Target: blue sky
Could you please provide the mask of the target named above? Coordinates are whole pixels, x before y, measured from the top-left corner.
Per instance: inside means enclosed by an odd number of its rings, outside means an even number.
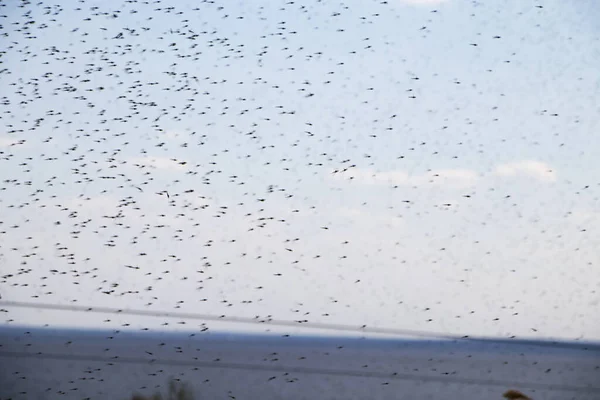
[[[598,131],[598,8],[593,1],[397,1],[300,2],[258,1],[239,3],[72,2],[44,9],[45,5],[3,6],[2,116],[0,138],[0,251],[2,299],[81,304],[192,311],[239,316],[272,315],[285,320],[304,315],[312,322],[331,322],[476,334],[599,339],[600,333],[593,319],[598,306],[599,163],[594,150],[600,147]],[[102,318],[11,309],[13,323],[103,326]]]

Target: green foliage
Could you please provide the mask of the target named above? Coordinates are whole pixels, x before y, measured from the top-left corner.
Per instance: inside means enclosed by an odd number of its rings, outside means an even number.
[[[131,398],[131,400],[194,400],[192,392],[189,385],[181,383],[175,380],[171,380],[169,383],[168,393],[165,398],[161,393],[157,393],[151,396],[145,396],[138,394],[134,394]]]

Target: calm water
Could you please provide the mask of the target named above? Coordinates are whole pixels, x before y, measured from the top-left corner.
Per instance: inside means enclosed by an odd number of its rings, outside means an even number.
[[[375,399],[408,398],[431,399],[466,398],[500,399],[505,390],[513,388],[521,390],[536,399],[600,399],[600,345],[593,343],[557,343],[526,341],[440,341],[405,339],[382,339],[314,336],[248,335],[224,332],[196,333],[70,330],[19,327],[0,330],[0,399],[125,399],[134,392],[150,394],[160,389],[165,394],[168,379],[177,378],[189,383],[198,399]]]

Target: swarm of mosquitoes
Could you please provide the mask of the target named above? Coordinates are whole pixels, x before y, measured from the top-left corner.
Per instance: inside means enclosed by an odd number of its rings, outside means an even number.
[[[391,60],[384,57],[395,42],[392,36],[378,30],[381,19],[393,11],[388,1],[365,1],[361,8],[340,2],[298,1],[225,2],[221,1],[72,1],[59,4],[26,0],[0,3],[2,47],[1,123],[6,135],[0,137],[0,208],[0,261],[3,287],[18,288],[40,302],[75,304],[85,298],[116,306],[135,300],[146,307],[181,309],[187,303],[210,304],[225,321],[230,309],[257,309],[270,296],[291,290],[279,281],[289,276],[289,283],[310,281],[315,293],[327,292],[323,283],[310,280],[313,266],[325,259],[339,266],[356,256],[365,264],[373,251],[350,239],[327,215],[299,230],[295,227],[313,218],[325,204],[318,202],[321,177],[329,173],[350,181],[360,179],[359,170],[377,171],[379,152],[388,151],[398,163],[428,154],[458,160],[463,151],[481,151],[469,138],[451,146],[442,135],[454,129],[467,130],[477,118],[461,115],[461,122],[450,115],[426,137],[411,135],[410,115],[429,104],[422,82],[445,79],[449,100],[472,88],[468,76],[450,77],[441,69],[425,76],[409,69],[411,50],[404,58]],[[419,20],[401,22],[414,24],[414,40],[427,47],[445,13],[441,8],[429,7]],[[397,199],[396,214],[419,213],[426,198],[391,181],[389,188]],[[290,300],[297,324],[326,320],[335,311],[307,309],[300,297]],[[476,34],[459,51],[476,51],[502,43],[502,34]],[[495,65],[484,65],[491,79],[519,57],[513,50]],[[339,268],[331,277],[360,288],[370,277],[351,275]],[[543,6],[529,3],[521,12],[542,15]],[[345,303],[338,291],[328,297],[333,309]],[[514,389],[503,393],[505,399],[530,399]],[[403,147],[389,148],[390,138],[403,136]],[[454,204],[445,202],[434,207],[453,213]],[[364,76],[350,76],[349,69],[360,65]],[[337,205],[342,195],[333,187],[330,194]],[[381,221],[372,229],[389,229],[389,222]],[[224,281],[232,285],[231,294],[221,291]],[[477,4],[464,8],[476,18]],[[255,317],[259,320],[272,320],[272,312]],[[467,201],[478,194],[466,191],[461,197]],[[202,323],[197,332],[209,331],[208,324]],[[395,104],[388,104],[390,91],[395,94]],[[171,295],[180,290],[195,297]],[[248,266],[228,273],[238,263]],[[311,239],[324,245],[303,245]],[[170,288],[171,298],[160,295]],[[234,292],[249,296],[234,299]],[[119,319],[125,328],[134,324]],[[443,178],[432,174],[430,182]],[[395,242],[399,254],[403,244]]]

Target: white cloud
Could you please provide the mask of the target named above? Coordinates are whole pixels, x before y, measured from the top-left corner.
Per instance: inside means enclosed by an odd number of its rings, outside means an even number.
[[[444,3],[448,1],[449,0],[400,0],[400,2],[405,4],[420,5],[432,5]]]
[[[376,213],[359,209],[354,207],[340,207],[340,208],[333,210],[332,213],[341,217],[359,224],[363,229],[358,229],[361,231],[369,232],[373,226],[404,226],[404,221],[400,218],[389,213]]]
[[[580,223],[589,222],[593,221],[600,220],[600,212],[595,210],[583,209],[575,209],[568,213],[569,217],[576,221]]]
[[[334,172],[331,176],[335,179],[352,180],[359,183],[366,184],[409,184],[410,176],[406,172],[398,171],[376,172],[370,169],[363,169],[353,168],[355,169],[350,169],[340,172]]]
[[[340,215],[340,216],[352,218],[359,218],[364,216],[364,213],[360,210],[356,208],[346,207],[340,207],[340,208],[336,210],[336,213]]]
[[[447,169],[435,170],[419,175],[411,175],[404,171],[399,170],[378,172],[368,169],[350,169],[345,171],[332,173],[333,179],[351,180],[363,184],[413,185],[424,185],[429,184],[433,185],[459,187],[466,187],[471,186],[477,181],[478,177],[477,172],[467,169]]]
[[[171,170],[186,170],[185,161],[167,158],[168,157],[155,157],[150,156],[146,157],[138,157],[129,159],[129,163],[140,168],[145,166],[158,169]]]
[[[478,175],[475,171],[468,169],[443,169],[439,170],[433,171],[427,174],[428,180],[435,180],[434,184],[435,183],[440,184],[447,184],[453,186],[459,186],[464,187],[473,185],[478,179]]]
[[[113,212],[118,209],[119,202],[116,197],[108,195],[99,195],[101,196],[68,198],[63,204],[68,207],[95,213],[99,214],[103,214],[107,212]]]
[[[175,130],[167,130],[163,132],[159,135],[163,138],[170,139],[184,139],[189,138],[191,134],[190,132]]]
[[[494,174],[498,176],[510,177],[517,176],[528,176],[541,181],[548,182],[552,182],[556,180],[556,172],[547,164],[542,162],[531,160],[524,160],[498,165],[494,171]]]

